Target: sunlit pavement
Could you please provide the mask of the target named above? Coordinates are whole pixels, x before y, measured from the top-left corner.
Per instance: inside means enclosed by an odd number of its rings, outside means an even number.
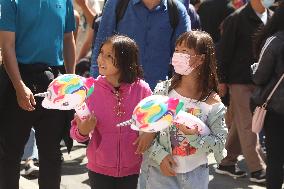
[[[85,168],[87,161],[85,154],[85,146],[81,144],[75,143],[72,152],[68,155],[67,152],[66,147],[62,147],[62,151],[64,159],[62,170],[62,174],[61,189],[89,189],[88,180],[87,169]],[[266,187],[256,185],[250,182],[248,177],[244,178],[236,179],[230,178],[232,177],[216,174],[214,170],[216,166],[216,163],[212,154],[209,156],[210,178],[209,189],[263,189]],[[29,180],[21,177],[20,182],[20,189],[38,189],[37,179],[33,179]],[[241,157],[239,166],[243,169],[246,169],[244,160]]]

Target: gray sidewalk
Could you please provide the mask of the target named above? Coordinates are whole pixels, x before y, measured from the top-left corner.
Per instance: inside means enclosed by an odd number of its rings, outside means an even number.
[[[88,178],[86,166],[87,160],[85,156],[85,149],[84,145],[79,144],[75,142],[72,152],[68,155],[65,147],[62,148],[63,155],[65,160],[63,164],[62,175],[61,189],[90,189],[88,182]],[[256,185],[250,182],[249,182],[248,178],[234,179],[230,177],[216,174],[214,171],[214,167],[216,167],[216,163],[212,155],[210,155],[209,158],[210,174],[210,178],[209,189],[264,189],[265,187]],[[38,189],[37,179],[30,180],[24,179],[26,178],[21,177],[20,182],[20,189]],[[241,160],[240,165],[241,169],[245,169],[245,164],[243,160]]]

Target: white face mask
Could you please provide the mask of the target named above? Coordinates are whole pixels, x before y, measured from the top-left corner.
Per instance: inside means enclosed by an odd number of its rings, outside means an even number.
[[[266,8],[268,8],[272,6],[274,4],[275,0],[261,0],[262,5]]]
[[[192,57],[188,54],[182,53],[174,53],[172,59],[172,64],[174,68],[175,72],[181,75],[189,75],[194,69],[194,68],[190,66],[189,62],[191,58]]]

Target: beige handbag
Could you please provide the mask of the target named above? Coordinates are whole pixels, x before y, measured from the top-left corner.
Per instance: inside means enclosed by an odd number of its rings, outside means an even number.
[[[252,132],[256,133],[257,135],[260,132],[263,127],[264,122],[266,113],[267,112],[266,108],[269,101],[277,88],[283,79],[284,78],[284,74],[282,74],[281,78],[279,80],[276,85],[275,85],[273,89],[266,100],[261,106],[257,106],[253,114],[252,121]]]

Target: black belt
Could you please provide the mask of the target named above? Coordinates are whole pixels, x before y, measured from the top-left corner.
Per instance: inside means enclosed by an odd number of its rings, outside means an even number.
[[[65,71],[65,70],[64,66],[51,66],[47,64],[43,63],[24,64],[19,63],[18,65],[20,72],[29,73],[36,73],[45,71],[58,72],[64,73]]]

